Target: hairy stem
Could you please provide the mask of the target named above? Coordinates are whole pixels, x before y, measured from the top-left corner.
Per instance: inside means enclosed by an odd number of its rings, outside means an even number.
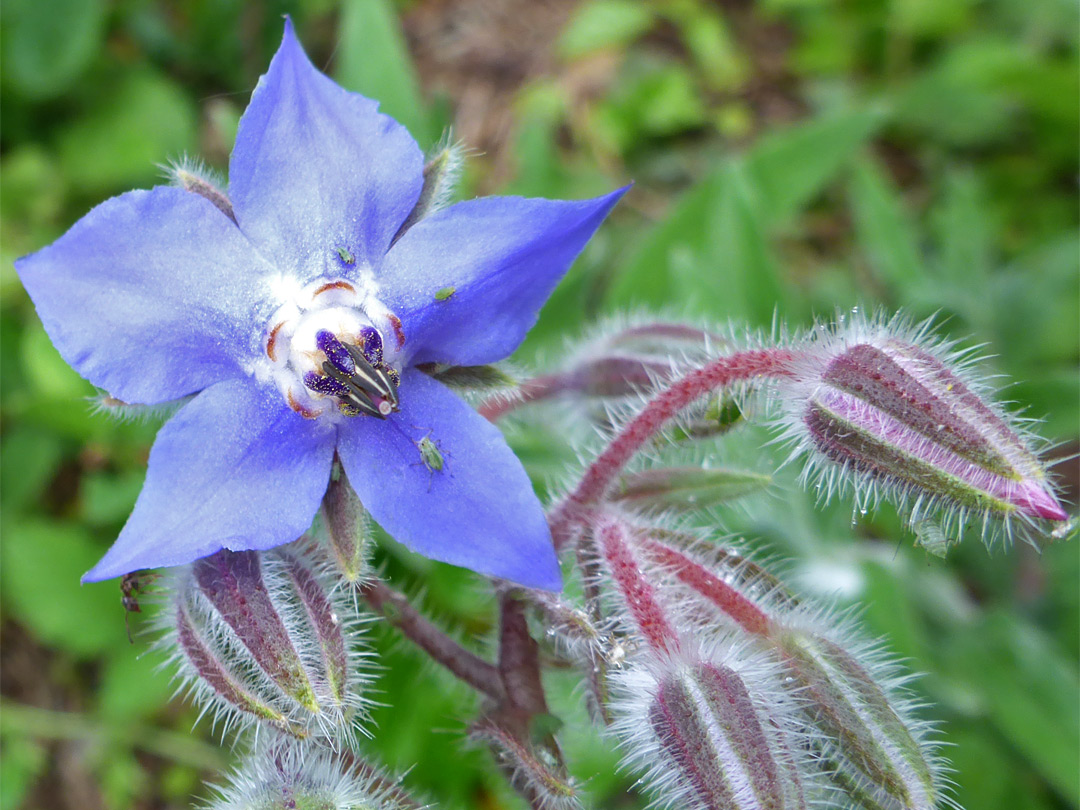
[[[769,349],[742,352],[716,359],[686,375],[653,397],[611,442],[595,461],[588,467],[578,485],[568,498],[554,510],[549,520],[556,546],[561,547],[570,538],[572,527],[582,516],[583,508],[602,500],[626,465],[641,448],[662,430],[667,423],[697,399],[715,390],[741,381],[786,376],[794,355],[789,350]]]
[[[411,641],[462,681],[501,704],[508,698],[499,669],[458,644],[422,615],[404,596],[378,580],[363,584],[358,591],[373,609],[381,614]]]

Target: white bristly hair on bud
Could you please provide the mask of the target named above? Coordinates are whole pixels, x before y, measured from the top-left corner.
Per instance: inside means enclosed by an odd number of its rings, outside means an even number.
[[[902,316],[865,315],[856,310],[849,316],[839,313],[833,325],[820,324],[793,342],[795,349],[790,376],[772,387],[779,441],[792,447],[789,459],[806,458],[801,480],[824,502],[852,491],[855,512],[864,514],[884,499],[895,502],[912,527],[926,527],[923,521],[932,519],[942,531],[933,533],[935,554],[943,549],[941,541],[954,542],[970,524],[988,545],[1017,536],[1036,545],[1067,518],[1056,497],[1056,488],[1039,457],[1048,444],[1029,430],[1030,421],[1011,414],[996,401],[992,385],[976,369],[975,350],[959,350],[955,342],[934,337],[931,319],[914,325]],[[864,392],[860,367],[859,351],[886,358],[897,369],[895,381],[886,367],[867,373]],[[819,421],[846,439],[816,434],[812,419]],[[933,427],[939,432],[932,436],[912,426],[921,422]],[[908,386],[878,395],[873,386]],[[905,399],[920,390],[924,399]]]
[[[364,727],[370,702],[363,694],[371,679],[371,655],[362,644],[363,628],[371,619],[358,611],[350,589],[335,587],[337,579],[327,565],[316,562],[305,550],[306,541],[259,553],[262,581],[274,613],[273,621],[279,622],[309,685],[294,694],[257,663],[257,659],[196,583],[192,565],[166,572],[165,607],[158,612],[159,647],[167,652],[179,688],[205,713],[209,713],[224,738],[232,727],[259,729],[263,725],[301,739],[320,738],[333,747],[354,745],[356,733],[368,734]],[[330,612],[313,617],[312,610]]]
[[[346,765],[332,751],[269,734],[260,739],[246,755],[239,766],[228,775],[226,785],[211,785],[214,796],[201,805],[202,810],[421,810],[425,807],[406,795],[396,779],[367,764],[352,760]]]
[[[722,807],[738,810],[767,806],[783,810],[802,810],[814,806],[837,806],[828,800],[839,797],[824,779],[819,762],[810,754],[813,733],[800,710],[801,699],[785,686],[783,670],[769,657],[745,640],[729,634],[712,638],[697,649],[667,657],[633,656],[625,669],[613,674],[614,698],[611,707],[615,720],[611,727],[624,751],[624,766],[637,771],[653,797],[651,807],[707,810]],[[710,695],[710,687],[721,691]]]

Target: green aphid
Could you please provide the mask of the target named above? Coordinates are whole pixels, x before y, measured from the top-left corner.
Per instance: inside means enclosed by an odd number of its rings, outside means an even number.
[[[336,250],[338,255],[343,263],[347,265],[355,265],[355,258],[352,253],[343,247],[337,247]]]
[[[423,464],[432,472],[438,472],[442,470],[444,466],[444,457],[436,441],[432,440],[428,436],[424,436],[416,442]]]
[[[435,294],[434,297],[436,301],[445,301],[451,298],[456,293],[456,287],[452,286],[448,286],[438,290]]]

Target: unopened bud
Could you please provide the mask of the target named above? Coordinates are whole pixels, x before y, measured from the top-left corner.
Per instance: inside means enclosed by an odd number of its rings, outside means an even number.
[[[726,661],[705,659],[666,662],[648,672],[635,668],[619,678],[622,695],[614,728],[623,740],[628,762],[646,770],[645,778],[660,799],[660,806],[697,810],[804,809],[819,795],[817,768],[803,754],[806,740],[774,670],[766,662],[753,661],[745,675]]]
[[[370,525],[365,508],[349,483],[345,472],[339,465],[335,465],[335,470],[323,499],[320,513],[322,518],[331,558],[340,577],[352,586],[362,583],[368,572],[367,556],[370,545]]]
[[[213,788],[216,796],[204,806],[206,810],[420,810],[421,805],[407,796],[396,780],[382,774],[379,770],[344,753],[339,755],[319,747],[272,737],[261,741],[229,777],[226,785]]]
[[[236,220],[230,200],[221,188],[221,184],[213,172],[197,161],[185,159],[165,168],[166,174],[172,185],[200,196],[208,200],[223,213],[235,222]]]
[[[352,627],[357,621],[348,600],[328,587],[309,562],[296,549],[285,547],[268,552],[220,552],[189,565],[178,576],[169,608],[163,614],[182,672],[197,700],[211,706],[217,713],[234,718],[262,721],[301,739],[315,732],[326,735],[347,734],[363,713],[364,701],[358,692],[365,679],[359,670],[360,656],[353,648]]]
[[[452,198],[463,168],[467,150],[459,143],[452,141],[448,133],[428,156],[423,171],[423,183],[421,191],[414,208],[399,229],[393,240],[394,243],[403,236],[406,231],[426,216],[436,212],[451,202]]]
[[[719,468],[687,467],[664,467],[640,471],[624,477],[611,498],[625,505],[648,510],[677,511],[693,511],[718,505],[762,491],[771,483],[769,476],[749,471]]]
[[[960,523],[973,516],[982,525],[989,518],[1011,519],[1061,521],[1068,517],[1053,494],[1042,465],[1020,434],[942,358],[911,340],[892,335],[885,326],[829,336],[807,350],[804,362],[794,365],[792,382],[781,387],[790,436],[813,455],[838,465],[825,473],[824,491],[833,491],[832,475],[853,475],[866,487],[881,485],[886,493],[898,495],[901,502],[912,502],[911,521],[916,522],[938,507]]]
[[[548,808],[552,810],[577,810],[582,807],[577,786],[557,757],[546,748],[521,740],[504,728],[486,719],[473,727],[470,737],[488,742],[494,749],[517,789],[528,797],[533,806]]]
[[[919,724],[906,715],[905,702],[898,694],[889,695],[856,658],[838,644],[818,634],[792,626],[774,627],[769,634],[787,669],[802,689],[800,695],[810,702],[808,717],[823,735],[820,745],[822,756],[831,761],[831,775],[836,786],[848,793],[855,806],[871,810],[932,810],[940,805],[942,797],[940,767],[931,745],[921,738]]]

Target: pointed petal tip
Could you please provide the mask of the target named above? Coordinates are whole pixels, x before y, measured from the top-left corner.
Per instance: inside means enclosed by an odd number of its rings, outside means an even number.
[[[1020,508],[1038,517],[1057,522],[1068,520],[1068,514],[1053,495],[1047,490],[1037,486],[1033,486],[1021,495],[1020,502]]]

